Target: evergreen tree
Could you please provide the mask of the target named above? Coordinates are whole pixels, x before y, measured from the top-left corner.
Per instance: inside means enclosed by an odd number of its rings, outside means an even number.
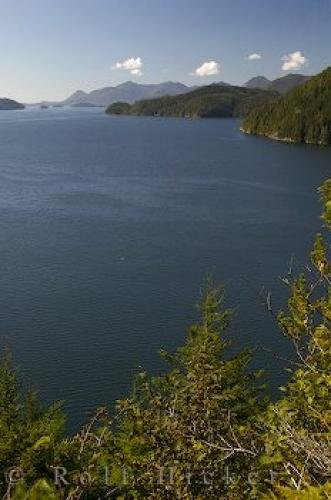
[[[57,444],[63,431],[64,417],[58,403],[43,409],[39,404],[35,394],[29,392],[26,396],[21,393],[16,374],[11,365],[10,356],[6,353],[0,360],[0,469],[2,473],[0,477],[0,489],[4,491],[9,487],[4,476],[10,474],[15,479],[23,475],[30,484],[39,476],[49,474],[48,465],[54,463]]]
[[[330,474],[331,458],[331,450],[329,445],[330,425],[330,414],[329,410],[331,379],[331,332],[330,328],[331,314],[330,288],[331,280],[331,266],[328,256],[328,249],[321,234],[318,234],[311,255],[312,269],[291,282],[292,294],[288,302],[288,311],[279,315],[279,325],[286,336],[292,341],[298,358],[296,368],[291,370],[291,378],[284,389],[284,397],[269,407],[266,419],[267,424],[265,436],[266,450],[262,461],[276,472],[278,485],[285,485],[300,492],[305,492],[307,487],[311,487],[311,498],[320,490],[330,491],[330,484],[323,486]],[[330,229],[331,226],[330,208],[331,194],[331,182],[329,179],[321,189],[324,206],[323,218]],[[288,496],[283,498],[297,498]]]
[[[246,368],[252,356],[248,351],[228,359],[224,356],[229,343],[224,339],[223,332],[228,323],[230,312],[221,308],[224,292],[208,285],[200,305],[200,322],[190,328],[185,344],[173,355],[163,354],[172,367],[166,375],[151,379],[141,372],[133,397],[120,402],[118,408],[122,416],[120,430],[116,442],[117,476],[121,485],[123,466],[127,471],[129,480],[123,497],[148,498],[248,498],[253,487],[248,480],[254,469],[254,459],[259,452],[260,446],[255,427],[256,416],[263,411],[265,402],[261,396],[261,387],[256,386],[256,379],[261,374],[249,372]]]

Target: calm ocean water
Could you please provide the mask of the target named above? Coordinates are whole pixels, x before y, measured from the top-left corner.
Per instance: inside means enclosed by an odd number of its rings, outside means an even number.
[[[288,145],[240,134],[238,120],[207,120],[159,119],[105,116],[100,109],[61,109],[0,112],[0,346],[9,346],[27,384],[37,389],[43,401],[64,399],[72,430],[83,421],[88,411],[100,404],[112,405],[115,399],[127,394],[139,365],[155,374],[163,367],[157,353],[162,348],[172,350],[183,342],[186,328],[196,316],[194,305],[198,301],[200,286],[207,272],[213,272],[216,281],[226,283],[228,305],[236,310],[229,334],[233,339],[233,350],[243,347],[258,347],[253,366],[266,368],[266,375],[273,389],[284,380],[283,364],[278,357],[290,356],[289,345],[259,302],[257,292],[262,286],[271,291],[273,308],[277,310],[284,304],[287,292],[278,277],[286,273],[288,260],[294,255],[297,270],[306,264],[314,233],[320,228],[317,188],[331,172],[331,148]]]

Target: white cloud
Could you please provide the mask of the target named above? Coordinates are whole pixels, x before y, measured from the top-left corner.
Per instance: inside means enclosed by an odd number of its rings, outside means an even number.
[[[309,61],[301,51],[297,51],[283,56],[281,60],[283,61],[282,68],[282,70],[286,71],[293,70],[297,70],[299,69]]]
[[[248,60],[252,61],[256,60],[260,60],[262,57],[263,56],[259,53],[251,53],[253,54],[249,54],[247,57]]]
[[[122,61],[118,62],[111,68],[114,69],[120,69],[129,71],[132,75],[134,75],[138,76],[142,75],[141,69],[143,65],[141,57],[134,58],[132,57]]]
[[[201,77],[207,76],[216,75],[220,73],[220,65],[218,62],[214,61],[206,61],[199,67],[195,70],[194,74]]]

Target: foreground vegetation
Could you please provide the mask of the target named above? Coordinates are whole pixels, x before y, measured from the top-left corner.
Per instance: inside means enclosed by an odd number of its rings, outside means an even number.
[[[287,93],[285,96],[273,103],[268,103],[258,109],[252,110],[245,120],[243,126],[243,130],[248,133],[268,136],[274,139],[300,143],[301,142],[323,145],[331,144],[331,66],[317,76],[313,77],[303,84]]]
[[[282,396],[276,401],[269,401],[259,373],[248,369],[252,354],[247,350],[231,358],[227,353],[228,343],[224,339],[224,330],[231,318],[231,312],[223,308],[223,291],[207,283],[199,307],[199,321],[190,328],[184,345],[173,354],[162,353],[170,368],[164,375],[152,379],[145,373],[139,373],[132,395],[118,402],[115,414],[110,417],[105,408],[97,409],[91,421],[73,437],[64,436],[64,416],[58,403],[44,409],[33,394],[22,394],[8,356],[3,357],[0,367],[0,468],[3,474],[0,478],[1,493],[8,499],[94,499],[101,498],[136,499],[242,499],[257,498],[312,499],[329,498],[331,491],[329,478],[331,455],[328,440],[330,429],[328,410],[330,383],[330,324],[331,316],[330,289],[331,269],[326,245],[320,233],[316,237],[311,256],[311,265],[298,278],[289,273],[286,280],[290,289],[288,309],[277,316],[280,329],[294,346],[298,358],[289,365],[289,382],[282,390]],[[321,193],[324,206],[323,218],[326,226],[331,230],[331,179],[322,186]]]
[[[280,96],[277,92],[218,84],[213,84],[208,86],[202,87],[187,93],[178,95],[137,101],[133,105],[123,102],[118,102],[111,105],[107,108],[106,113],[111,114],[125,114],[149,116],[165,116],[197,118],[234,117],[239,117],[246,116],[248,112],[255,107],[275,99]]]

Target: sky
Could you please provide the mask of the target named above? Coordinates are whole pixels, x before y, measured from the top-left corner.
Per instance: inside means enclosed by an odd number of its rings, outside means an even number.
[[[331,64],[331,0],[35,0],[0,0],[0,96],[13,98],[23,102],[34,102],[44,100],[62,100],[78,89],[88,91],[130,80],[143,83],[154,83],[171,80],[193,85],[202,85],[217,81],[222,81],[240,85],[255,75],[264,75],[271,79],[290,73],[314,74]]]

